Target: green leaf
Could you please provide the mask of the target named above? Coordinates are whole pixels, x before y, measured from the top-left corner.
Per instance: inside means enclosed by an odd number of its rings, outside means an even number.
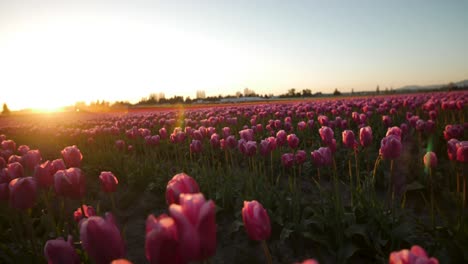
[[[283,241],[284,241],[289,238],[290,234],[295,231],[292,231],[294,230],[284,227],[281,232],[280,236],[280,240]]]

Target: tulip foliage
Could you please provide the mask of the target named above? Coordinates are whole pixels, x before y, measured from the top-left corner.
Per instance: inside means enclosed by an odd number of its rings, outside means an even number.
[[[468,241],[468,92],[458,91],[374,97],[332,98],[247,104],[187,105],[176,109],[164,108],[130,109],[126,112],[92,113],[55,113],[54,119],[40,115],[16,117],[12,115],[0,118],[0,263],[308,263],[468,263],[466,248]]]

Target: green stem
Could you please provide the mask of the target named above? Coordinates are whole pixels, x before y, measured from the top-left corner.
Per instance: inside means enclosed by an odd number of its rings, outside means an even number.
[[[266,240],[262,240],[261,242],[264,253],[266,258],[266,262],[267,264],[271,264],[273,263],[271,255],[267,245],[265,241]]]
[[[357,185],[358,189],[360,189],[360,176],[359,172],[358,157],[357,150],[354,150],[355,164],[355,168],[356,166],[355,170]]]
[[[431,201],[430,199],[431,207],[431,221],[432,227],[434,230],[435,226],[434,211],[434,188],[433,175],[432,168],[429,168],[430,193]]]

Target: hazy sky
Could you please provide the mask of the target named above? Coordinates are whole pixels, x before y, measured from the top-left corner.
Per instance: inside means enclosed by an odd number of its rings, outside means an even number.
[[[135,101],[153,92],[164,92],[168,98],[174,94],[195,97],[195,90],[205,90],[207,95],[232,94],[247,87],[259,93],[284,93],[290,88],[329,92],[336,88],[344,92],[375,89],[376,85],[394,87],[412,84],[435,84],[468,79],[468,0],[455,1],[407,0],[402,1],[354,0],[332,1],[256,1],[252,0],[220,1],[98,1],[92,0],[70,1],[43,1],[0,0],[0,103],[7,102],[12,110],[27,107],[51,107],[71,104],[78,100],[126,100]]]

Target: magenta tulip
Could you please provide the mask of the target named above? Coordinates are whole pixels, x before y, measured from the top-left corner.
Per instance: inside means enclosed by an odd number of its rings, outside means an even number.
[[[81,166],[81,162],[83,157],[80,151],[75,144],[74,146],[69,146],[63,149],[61,152],[63,159],[68,168],[73,167],[79,167]]]
[[[179,234],[174,219],[164,214],[163,214],[158,217],[154,217],[153,215],[149,215],[146,221],[145,251],[146,257],[151,264],[175,264],[184,263],[181,258],[183,254],[179,249]]]
[[[17,150],[20,155],[24,155],[30,150],[29,146],[25,145],[20,145]]]
[[[57,171],[54,175],[54,185],[56,194],[62,196],[67,197],[73,199],[80,199],[84,196],[85,192],[85,177],[82,172],[79,168],[70,168],[66,170],[61,170]]]
[[[277,145],[282,146],[286,143],[287,137],[287,133],[283,130],[279,130],[276,135],[276,141]]]
[[[306,156],[307,156],[306,152],[303,150],[298,150],[295,155],[294,157],[295,163],[299,165],[303,164],[306,160]]]
[[[297,262],[294,264],[319,264],[319,262],[314,259],[307,259],[302,262]]]
[[[362,127],[360,130],[360,136],[359,134],[360,142],[361,146],[366,147],[370,146],[372,142],[373,138],[372,130],[370,126],[365,126],[367,127]]]
[[[125,249],[124,242],[116,225],[111,214],[106,212],[106,217],[104,218],[97,216],[92,216],[82,221],[80,227],[80,237],[83,247],[94,262],[98,264],[107,264],[116,259],[123,258],[125,255]]]
[[[51,164],[53,168],[53,170],[52,171],[54,175],[58,170],[65,170],[66,168],[65,164],[63,160],[64,159],[57,159],[53,160]]]
[[[190,153],[201,153],[202,151],[202,144],[200,140],[195,139],[193,140],[192,141],[190,145]]]
[[[174,176],[168,183],[166,189],[166,201],[168,205],[175,203],[175,204],[179,204],[179,198],[180,194],[185,193],[200,193],[199,187],[197,183],[193,178],[188,175],[184,173],[179,173]]]
[[[118,184],[118,180],[115,175],[111,172],[107,171],[102,171],[99,177],[99,178],[101,185],[101,189],[103,192],[110,193],[115,192]]]
[[[12,140],[5,140],[1,141],[1,148],[4,150],[8,150],[12,152],[13,153],[16,149],[16,143]]]
[[[350,130],[344,130],[342,133],[342,137],[343,145],[348,148],[356,148],[358,145],[355,139],[354,132]]]
[[[333,130],[329,127],[325,126],[323,126],[319,129],[319,133],[323,143],[326,145],[328,145],[332,144],[332,140],[334,139],[334,134]]]
[[[24,177],[24,169],[20,162],[14,162],[13,163],[9,163],[7,166],[7,174],[8,174],[10,179]]]
[[[39,187],[45,188],[50,187],[54,184],[54,169],[51,162],[47,160],[47,161],[41,164],[36,166],[34,172],[34,178],[37,180]]]
[[[34,170],[35,166],[40,164],[42,157],[39,151],[40,150],[29,150],[22,158],[22,163],[26,169],[30,170]]]
[[[457,161],[463,163],[468,163],[468,141],[462,141],[457,144]]]
[[[391,127],[387,129],[386,137],[387,136],[392,135],[396,136],[401,142],[402,134],[402,130],[397,126],[393,126],[395,127]]]
[[[44,248],[44,254],[49,264],[63,264],[67,263],[74,264],[80,264],[80,259],[73,245],[72,238],[69,234],[67,242],[63,238],[59,238],[47,241]]]
[[[460,142],[456,139],[452,138],[447,143],[447,153],[450,160],[456,160],[457,158],[457,144]]]
[[[17,209],[22,210],[28,209],[33,207],[37,201],[38,192],[38,188],[36,180],[32,177],[25,177],[23,178],[17,178],[10,181],[9,186],[9,198],[10,206]]]
[[[330,166],[332,163],[332,153],[329,147],[322,147],[318,149],[312,152],[311,151],[312,162],[318,167],[326,166]]]
[[[180,194],[180,205],[176,204],[171,204],[169,208],[170,213],[176,224],[178,232],[179,230],[180,249],[183,254],[184,261],[201,261],[215,254],[216,248],[216,230],[215,209],[215,205],[213,201],[206,201],[202,193],[192,194]]]
[[[242,211],[242,217],[244,224],[244,226],[250,239],[258,241],[266,240],[270,237],[271,233],[271,229],[270,220],[267,212],[260,203],[255,200],[249,202],[244,200],[244,205]]]
[[[293,166],[294,164],[294,154],[292,153],[284,153],[281,157],[281,162],[284,167],[288,168]]]
[[[387,136],[381,140],[381,146],[379,152],[383,159],[388,159],[392,160],[397,158],[400,156],[402,149],[402,145],[400,140],[397,136],[393,135],[388,135],[390,136]]]
[[[287,142],[290,148],[292,149],[296,149],[298,147],[299,143],[299,138],[294,134],[289,134],[287,137]]]

